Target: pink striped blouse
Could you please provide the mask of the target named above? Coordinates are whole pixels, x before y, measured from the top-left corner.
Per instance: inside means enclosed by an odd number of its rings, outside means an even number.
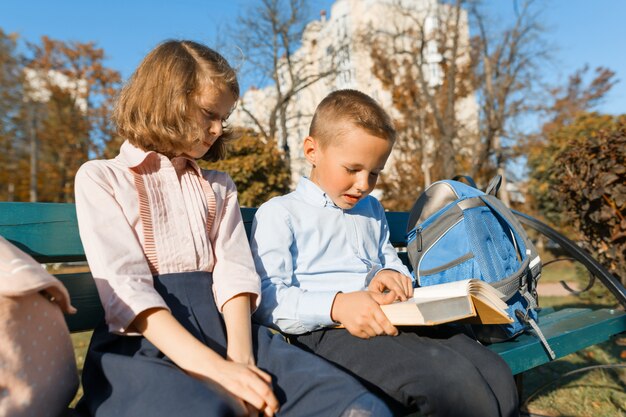
[[[91,271],[96,283],[110,331],[122,334],[136,334],[129,326],[138,314],[150,308],[167,306],[153,286],[152,275],[191,271],[213,271],[213,290],[216,304],[221,311],[225,302],[240,293],[253,293],[254,307],[260,303],[260,281],[255,269],[241,217],[235,184],[227,174],[216,171],[201,170],[195,161],[184,157],[168,158],[155,152],[145,152],[126,141],[115,159],[89,161],[82,166],[76,175],[75,188],[76,206],[80,235]]]

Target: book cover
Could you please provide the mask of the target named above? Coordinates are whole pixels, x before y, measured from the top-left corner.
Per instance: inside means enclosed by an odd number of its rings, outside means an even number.
[[[380,306],[393,325],[433,325],[451,322],[458,322],[476,324],[502,324],[514,322],[506,312],[507,304],[500,298],[504,296],[489,284],[476,279],[464,280],[424,287],[414,288],[414,296],[409,300]]]

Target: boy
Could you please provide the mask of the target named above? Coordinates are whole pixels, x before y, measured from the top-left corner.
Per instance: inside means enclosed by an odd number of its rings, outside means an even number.
[[[383,208],[370,194],[390,154],[395,138],[395,131],[388,115],[375,101],[365,94],[352,90],[341,90],[329,94],[319,105],[312,120],[309,136],[304,139],[304,153],[312,168],[309,178],[303,177],[293,193],[272,199],[260,207],[255,218],[251,243],[257,269],[262,279],[262,302],[255,316],[258,320],[287,334],[293,343],[323,357],[361,379],[370,389],[382,395],[395,410],[403,412],[418,410],[425,416],[518,416],[516,388],[509,368],[499,356],[462,334],[453,334],[443,329],[398,329],[389,322],[379,305],[404,300],[412,295],[413,285],[409,272],[401,262],[391,244]],[[425,337],[426,332],[437,338]]]

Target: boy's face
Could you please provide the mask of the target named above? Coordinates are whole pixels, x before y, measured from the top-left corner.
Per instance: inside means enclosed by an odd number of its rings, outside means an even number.
[[[320,187],[337,206],[343,209],[350,209],[373,190],[376,184],[379,174],[383,169],[392,149],[392,142],[386,139],[375,136],[360,128],[350,124],[351,125],[343,125],[342,134],[332,140],[322,149],[314,138],[306,137],[304,144],[305,155],[313,166],[310,176],[311,180]]]
[[[234,105],[234,99],[229,91],[218,89],[210,85],[206,84],[200,89],[196,99],[196,106],[191,108],[198,125],[202,130],[204,136],[194,143],[184,155],[194,159],[198,159],[205,155],[210,148],[223,133],[223,125],[230,114]]]

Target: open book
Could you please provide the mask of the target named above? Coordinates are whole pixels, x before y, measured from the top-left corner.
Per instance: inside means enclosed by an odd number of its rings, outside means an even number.
[[[393,325],[433,325],[456,321],[473,324],[502,324],[514,322],[506,312],[507,304],[501,300],[502,294],[488,283],[475,279],[454,282],[415,288],[413,297],[406,301],[380,306]]]

